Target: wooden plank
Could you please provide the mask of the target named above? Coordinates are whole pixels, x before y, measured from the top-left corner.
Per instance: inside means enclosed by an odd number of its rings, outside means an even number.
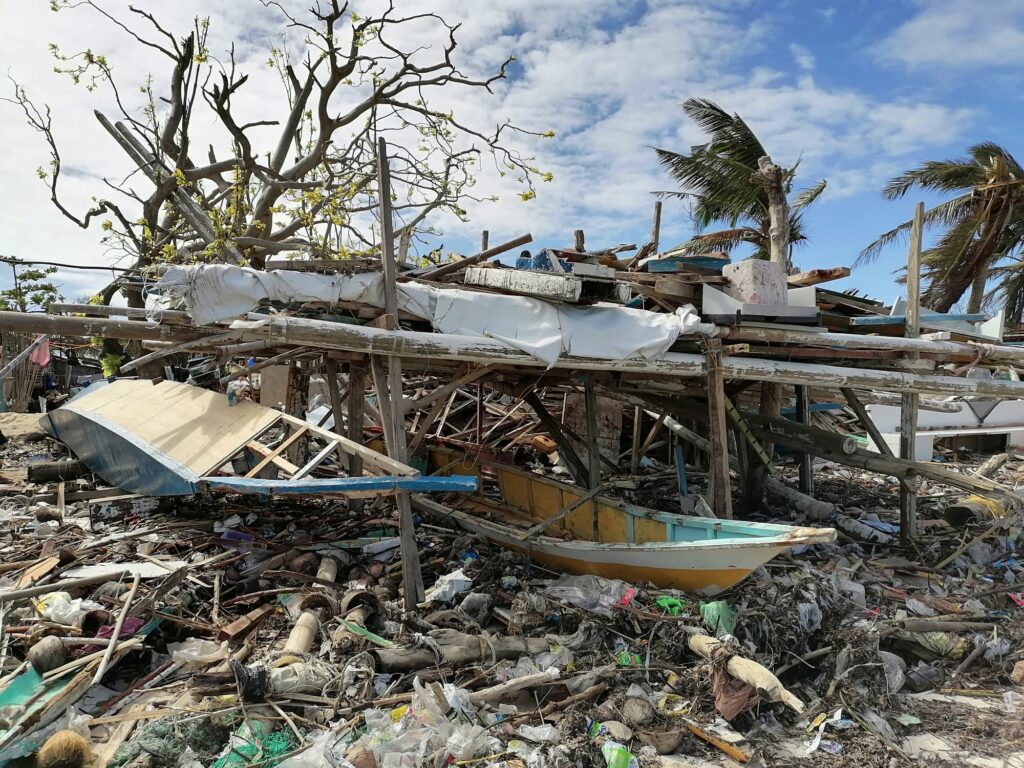
[[[392,474],[413,476],[419,473],[406,464],[379,453],[366,446],[323,428],[308,424],[302,420],[289,414],[282,414],[282,418],[290,423],[307,428],[310,433],[330,441],[338,441],[340,450],[345,453],[359,455],[365,463],[386,474]]]
[[[286,472],[290,474],[298,471],[299,467],[283,457],[276,454],[274,449],[257,441],[253,440],[246,444],[246,448],[256,453],[264,458],[270,458],[274,464]]]
[[[600,448],[598,440],[597,407],[597,400],[592,377],[588,375],[585,381],[585,410],[589,471],[589,488],[597,488],[601,482],[601,473]]]
[[[564,507],[554,514],[533,526],[519,536],[519,541],[525,541],[532,538],[545,530],[554,524],[560,521],[604,490],[604,486],[599,484],[582,496],[578,497],[568,505]]]
[[[339,445],[338,440],[333,440],[326,445],[323,449],[292,475],[291,480],[298,480],[305,477],[327,459],[334,451],[338,449]]]
[[[690,300],[694,299],[699,295],[698,291],[700,284],[687,280],[675,275],[659,275],[654,287],[655,292],[669,297]]]
[[[219,640],[233,642],[242,639],[249,634],[264,620],[276,611],[275,605],[270,604],[261,606],[238,618],[220,629]]]
[[[708,338],[706,355],[708,392],[708,407],[710,427],[709,434],[712,446],[710,461],[710,486],[712,497],[712,508],[719,519],[732,519],[732,505],[725,403],[724,380],[721,364],[721,340]]]
[[[254,478],[277,457],[278,457],[305,435],[310,429],[304,424],[300,428],[296,429],[293,433],[284,439],[277,448],[273,449],[269,455],[265,457],[251,470],[244,476],[247,478]]]
[[[799,287],[814,286],[822,283],[847,277],[852,273],[849,267],[836,267],[832,268],[827,268],[815,269],[787,276],[787,283],[789,287]]]
[[[920,278],[922,242],[924,219],[924,204],[920,201],[916,206],[911,230],[907,272],[907,310],[904,336],[916,339],[920,334]],[[908,545],[916,538],[917,520],[917,479],[911,474],[901,481],[900,496],[900,539],[902,544]],[[901,412],[900,456],[905,459],[916,460],[914,449],[918,416],[919,393],[907,392],[902,395]],[[916,357],[916,352],[907,356],[912,359]]]
[[[871,418],[861,400],[851,388],[843,388],[841,391],[851,408],[857,416],[859,421],[880,452],[890,457],[894,456],[893,452],[884,439]]]

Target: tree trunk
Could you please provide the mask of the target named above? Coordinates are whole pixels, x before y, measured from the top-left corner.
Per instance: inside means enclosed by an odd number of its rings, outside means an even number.
[[[774,163],[768,155],[758,159],[758,171],[752,175],[752,181],[766,189],[769,207],[769,226],[770,260],[783,266],[784,272],[789,273],[789,219],[785,188],[785,170]],[[762,464],[748,470],[744,494],[744,506],[746,514],[756,514],[760,509],[764,494],[764,485],[767,472]],[[761,386],[761,414],[770,417],[778,417],[781,411],[782,399],[781,384],[764,381]],[[771,441],[765,441],[764,446],[769,457],[773,455],[774,447]]]
[[[987,263],[980,265],[974,276],[971,286],[971,291],[967,306],[967,313],[976,313],[980,312],[983,304],[985,289],[989,274],[989,268]]]
[[[788,206],[785,190],[785,170],[774,163],[768,155],[758,160],[758,171],[752,175],[751,180],[766,190],[769,208],[769,246],[770,260],[783,265],[788,273],[789,267],[789,227]]]

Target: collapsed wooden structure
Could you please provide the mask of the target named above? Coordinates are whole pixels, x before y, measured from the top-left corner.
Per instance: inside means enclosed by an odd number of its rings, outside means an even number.
[[[526,234],[489,248],[467,258],[419,268],[397,263],[392,247],[386,150],[380,147],[382,245],[380,260],[341,261],[281,260],[270,273],[226,266],[211,278],[208,265],[178,269],[179,284],[157,281],[148,309],[57,304],[50,316],[0,312],[0,331],[56,337],[100,337],[135,341],[141,353],[121,371],[155,378],[174,373],[169,364],[191,355],[207,355],[216,370],[214,384],[260,388],[262,375],[285,370],[287,396],[280,401],[292,431],[273,447],[247,441],[262,469],[276,467],[292,477],[325,458],[307,448],[329,416],[334,425],[324,445],[349,448],[348,475],[361,478],[368,453],[354,448],[376,440],[394,466],[407,467],[433,443],[492,461],[552,466],[595,495],[611,477],[637,472],[655,448],[677,475],[680,500],[690,499],[694,478],[686,469],[699,465],[709,506],[718,519],[733,518],[733,476],[742,483],[745,514],[757,514],[764,490],[783,495],[794,508],[819,520],[831,511],[813,499],[812,456],[898,477],[904,489],[901,535],[906,542],[914,536],[914,482],[921,476],[1016,506],[1019,496],[989,481],[913,460],[917,408],[962,409],[954,398],[1024,398],[1016,366],[1024,367],[1024,348],[999,342],[972,317],[923,316],[913,289],[906,306],[888,308],[873,300],[820,287],[850,272],[844,268],[789,274],[769,301],[754,301],[744,287],[755,271],[720,255],[684,255],[659,249],[660,204],[648,244],[589,250],[580,231],[574,248],[522,253],[514,268],[492,260],[533,240]],[[875,446],[871,450],[845,434],[814,426],[815,400],[845,402]],[[402,526],[406,600],[421,600],[408,489],[394,485]],[[232,310],[202,304],[198,286],[206,278],[275,284],[246,305],[246,296],[209,293]],[[890,403],[901,397],[900,456],[880,437],[868,411],[872,402]],[[776,446],[802,455],[800,491],[771,477]],[[322,421],[308,422],[310,380],[321,386],[326,404]],[[791,418],[761,407],[766,395],[777,398],[794,402]],[[620,329],[657,344],[636,343],[629,354],[618,353]],[[919,231],[911,247],[911,273],[916,272],[920,248]],[[280,479],[270,478],[261,493],[281,493]],[[246,490],[246,484],[221,480],[220,490]],[[457,324],[437,308],[463,311]],[[487,313],[506,314],[494,327]]]

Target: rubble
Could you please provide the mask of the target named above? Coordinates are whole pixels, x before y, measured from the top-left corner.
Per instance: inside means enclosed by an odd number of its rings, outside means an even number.
[[[265,272],[229,263],[178,265],[153,275],[147,308],[57,304],[45,316],[0,312],[8,369],[20,377],[10,402],[26,408],[41,368],[24,350],[52,348],[55,367],[65,346],[88,335],[129,341],[119,377],[65,372],[38,402],[45,439],[19,414],[0,448],[0,766],[34,756],[38,763],[170,768],[249,766],[395,768],[471,765],[528,768],[766,765],[1024,765],[1020,669],[1024,659],[1024,562],[1021,539],[1024,465],[1015,452],[1024,350],[1001,342],[999,325],[921,311],[916,294],[892,307],[820,287],[843,269],[790,274],[780,263],[737,263],[724,254],[658,253],[657,242],[587,251],[580,231],[577,249],[544,248],[506,267],[490,259],[532,241],[530,234],[441,265],[398,264],[386,236],[379,257],[345,266],[301,257]]]
[[[927,565],[955,550],[962,534],[945,524],[929,528],[917,545],[923,559],[900,557],[889,547],[848,538],[776,559],[716,598],[591,577],[558,577],[519,555],[424,516],[416,531],[429,600],[411,611],[400,606],[394,545],[398,524],[394,511],[368,516],[339,500],[246,499],[234,496],[175,500],[173,509],[149,509],[102,521],[90,513],[104,488],[101,479],[78,479],[55,529],[42,535],[29,510],[52,486],[27,486],[5,499],[3,517],[3,677],[0,681],[0,760],[7,762],[39,750],[39,765],[80,765],[86,748],[94,765],[398,765],[676,765],[818,765],[826,752],[836,764],[887,765],[891,759],[934,765],[986,765],[1019,760],[1019,670],[1024,661],[1024,609],[1009,596],[1020,590],[1019,528],[993,535],[940,570]],[[864,476],[819,467],[820,486],[841,489],[835,499],[885,506],[898,487],[873,487]],[[1011,456],[997,475],[1013,484],[1024,464]],[[922,498],[923,520],[942,510],[937,496]],[[22,448],[13,440],[1,450],[16,457]],[[61,457],[61,446],[49,440],[48,455]]]

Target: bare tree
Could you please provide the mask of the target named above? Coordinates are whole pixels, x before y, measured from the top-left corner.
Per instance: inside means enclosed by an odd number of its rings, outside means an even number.
[[[140,86],[145,98],[141,110],[130,107],[106,57],[90,50],[68,54],[51,45],[59,70],[87,88],[109,87],[121,113],[116,123],[104,123],[154,184],[143,193],[131,186],[133,176],[119,183],[105,182],[115,194],[96,198],[94,206],[80,216],[61,203],[59,188],[62,160],[54,136],[50,106],[38,106],[17,82],[11,100],[20,106],[30,125],[44,136],[50,151],[50,167],[38,172],[50,188],[52,201],[64,215],[85,229],[100,220],[105,240],[141,269],[165,261],[240,261],[261,269],[272,254],[297,250],[325,260],[377,254],[375,146],[378,135],[389,138],[394,209],[401,223],[394,233],[403,261],[431,230],[430,215],[444,210],[464,219],[467,201],[482,201],[474,190],[475,172],[484,159],[525,186],[521,198],[533,198],[535,181],[548,178],[509,141],[514,134],[550,137],[555,133],[526,131],[505,119],[486,128],[461,121],[443,102],[454,89],[488,91],[506,76],[512,57],[487,77],[466,76],[455,62],[458,28],[434,13],[401,16],[391,1],[373,16],[361,17],[339,0],[320,0],[304,15],[296,15],[279,2],[259,0],[263,7],[280,15],[284,31],[266,61],[280,76],[284,87],[281,105],[267,105],[261,119],[242,123],[235,105],[250,76],[238,69],[233,45],[221,61],[208,50],[209,20],[196,18],[186,34],[175,35],[152,13],[132,6],[123,18],[105,9],[98,0],[52,0],[53,9],[96,12],[136,42],[166,58],[172,75],[164,88],[149,79]],[[212,120],[220,129],[219,145],[200,148],[195,128]],[[142,301],[137,289],[125,288],[130,304]],[[107,302],[119,288],[116,282],[103,293]]]

